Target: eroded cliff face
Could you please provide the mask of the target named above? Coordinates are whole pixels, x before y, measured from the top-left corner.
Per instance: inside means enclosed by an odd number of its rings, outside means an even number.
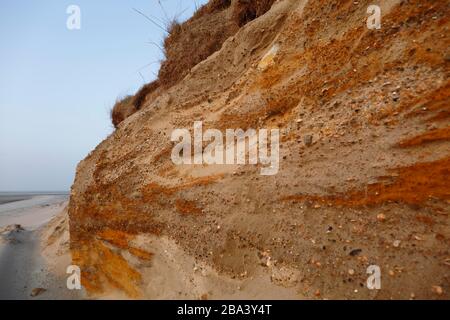
[[[197,65],[177,85],[148,96],[143,108],[122,122],[116,131],[79,164],[69,206],[72,261],[81,267],[83,285],[92,294],[103,294],[113,289],[123,291],[128,297],[203,298],[253,297],[322,298],[449,298],[450,218],[449,77],[450,3],[444,0],[377,1],[382,10],[382,29],[370,30],[366,27],[367,8],[373,1],[328,1],[285,0],[275,2],[270,11],[239,29],[235,35],[227,39],[220,50]],[[275,176],[261,176],[259,165],[174,165],[171,159],[173,144],[170,140],[173,129],[192,128],[194,121],[203,121],[204,128],[280,129],[280,170]],[[382,272],[382,290],[366,289],[368,265],[378,265]]]

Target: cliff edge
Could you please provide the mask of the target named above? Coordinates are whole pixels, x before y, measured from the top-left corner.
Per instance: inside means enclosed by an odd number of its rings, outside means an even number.
[[[450,2],[443,0],[408,0],[376,1],[382,12],[381,28],[372,30],[366,26],[370,1],[281,0],[273,3],[268,11],[252,17],[240,25],[227,25],[226,35],[212,52],[170,84],[159,83],[140,100],[140,106],[121,121],[116,130],[79,164],[69,203],[70,245],[73,263],[81,267],[83,285],[92,296],[103,296],[114,290],[131,298],[314,298],[369,299],[450,298],[450,227],[449,78]],[[261,165],[175,165],[170,158],[175,143],[171,141],[172,132],[179,128],[193,129],[194,121],[202,121],[204,129],[278,129],[280,133],[280,154],[278,174],[261,176]],[[368,266],[378,266],[381,271],[381,289],[369,290],[366,285]],[[230,20],[232,2],[211,13]]]

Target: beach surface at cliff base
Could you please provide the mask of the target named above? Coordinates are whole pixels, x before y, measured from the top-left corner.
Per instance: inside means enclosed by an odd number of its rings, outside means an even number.
[[[0,194],[0,299],[7,300],[52,299],[80,299],[84,294],[82,290],[67,290],[65,270],[71,261],[68,244],[69,239],[66,208],[69,195],[61,194],[10,194]]]

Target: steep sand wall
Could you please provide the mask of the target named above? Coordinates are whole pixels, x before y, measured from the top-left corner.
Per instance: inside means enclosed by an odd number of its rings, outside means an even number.
[[[248,297],[268,297],[283,296],[293,298],[449,298],[450,187],[449,182],[449,26],[450,9],[448,1],[379,1],[382,11],[382,29],[370,30],[366,28],[367,8],[373,1],[302,1],[285,0],[276,2],[270,11],[245,25],[223,43],[221,49],[197,65],[176,85],[151,96],[140,110],[122,122],[116,131],[79,164],[69,206],[72,261],[81,267],[83,284],[91,294],[103,294],[114,288],[132,297],[153,297],[170,296],[155,292],[155,278],[163,291],[179,281],[185,289],[191,276],[196,289],[189,293],[189,298]],[[248,165],[231,166],[173,165],[170,156],[173,145],[169,138],[175,128],[192,128],[194,121],[203,121],[204,128],[281,129],[280,172],[274,176],[260,176],[260,166]],[[379,265],[383,273],[382,290],[368,290],[365,286],[368,265]],[[165,273],[161,265],[184,264],[182,271]],[[223,279],[219,291],[210,277]],[[253,281],[262,277],[260,292]],[[167,261],[166,256],[172,252],[181,252]],[[195,264],[203,265],[204,276]]]

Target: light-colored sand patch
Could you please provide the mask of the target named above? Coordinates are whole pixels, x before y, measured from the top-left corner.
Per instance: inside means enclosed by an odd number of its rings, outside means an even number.
[[[23,227],[30,230],[34,230],[48,222],[67,205],[66,196],[38,196],[31,199],[0,205],[0,228],[15,224],[19,224]]]
[[[225,274],[220,274],[210,266],[197,260],[186,252],[172,240],[166,237],[158,237],[150,235],[140,235],[133,241],[133,245],[141,248],[154,254],[150,264],[146,262],[138,266],[143,278],[145,298],[154,299],[301,299],[302,297],[292,288],[274,283],[271,279],[271,269],[256,264],[251,273],[234,279]]]

